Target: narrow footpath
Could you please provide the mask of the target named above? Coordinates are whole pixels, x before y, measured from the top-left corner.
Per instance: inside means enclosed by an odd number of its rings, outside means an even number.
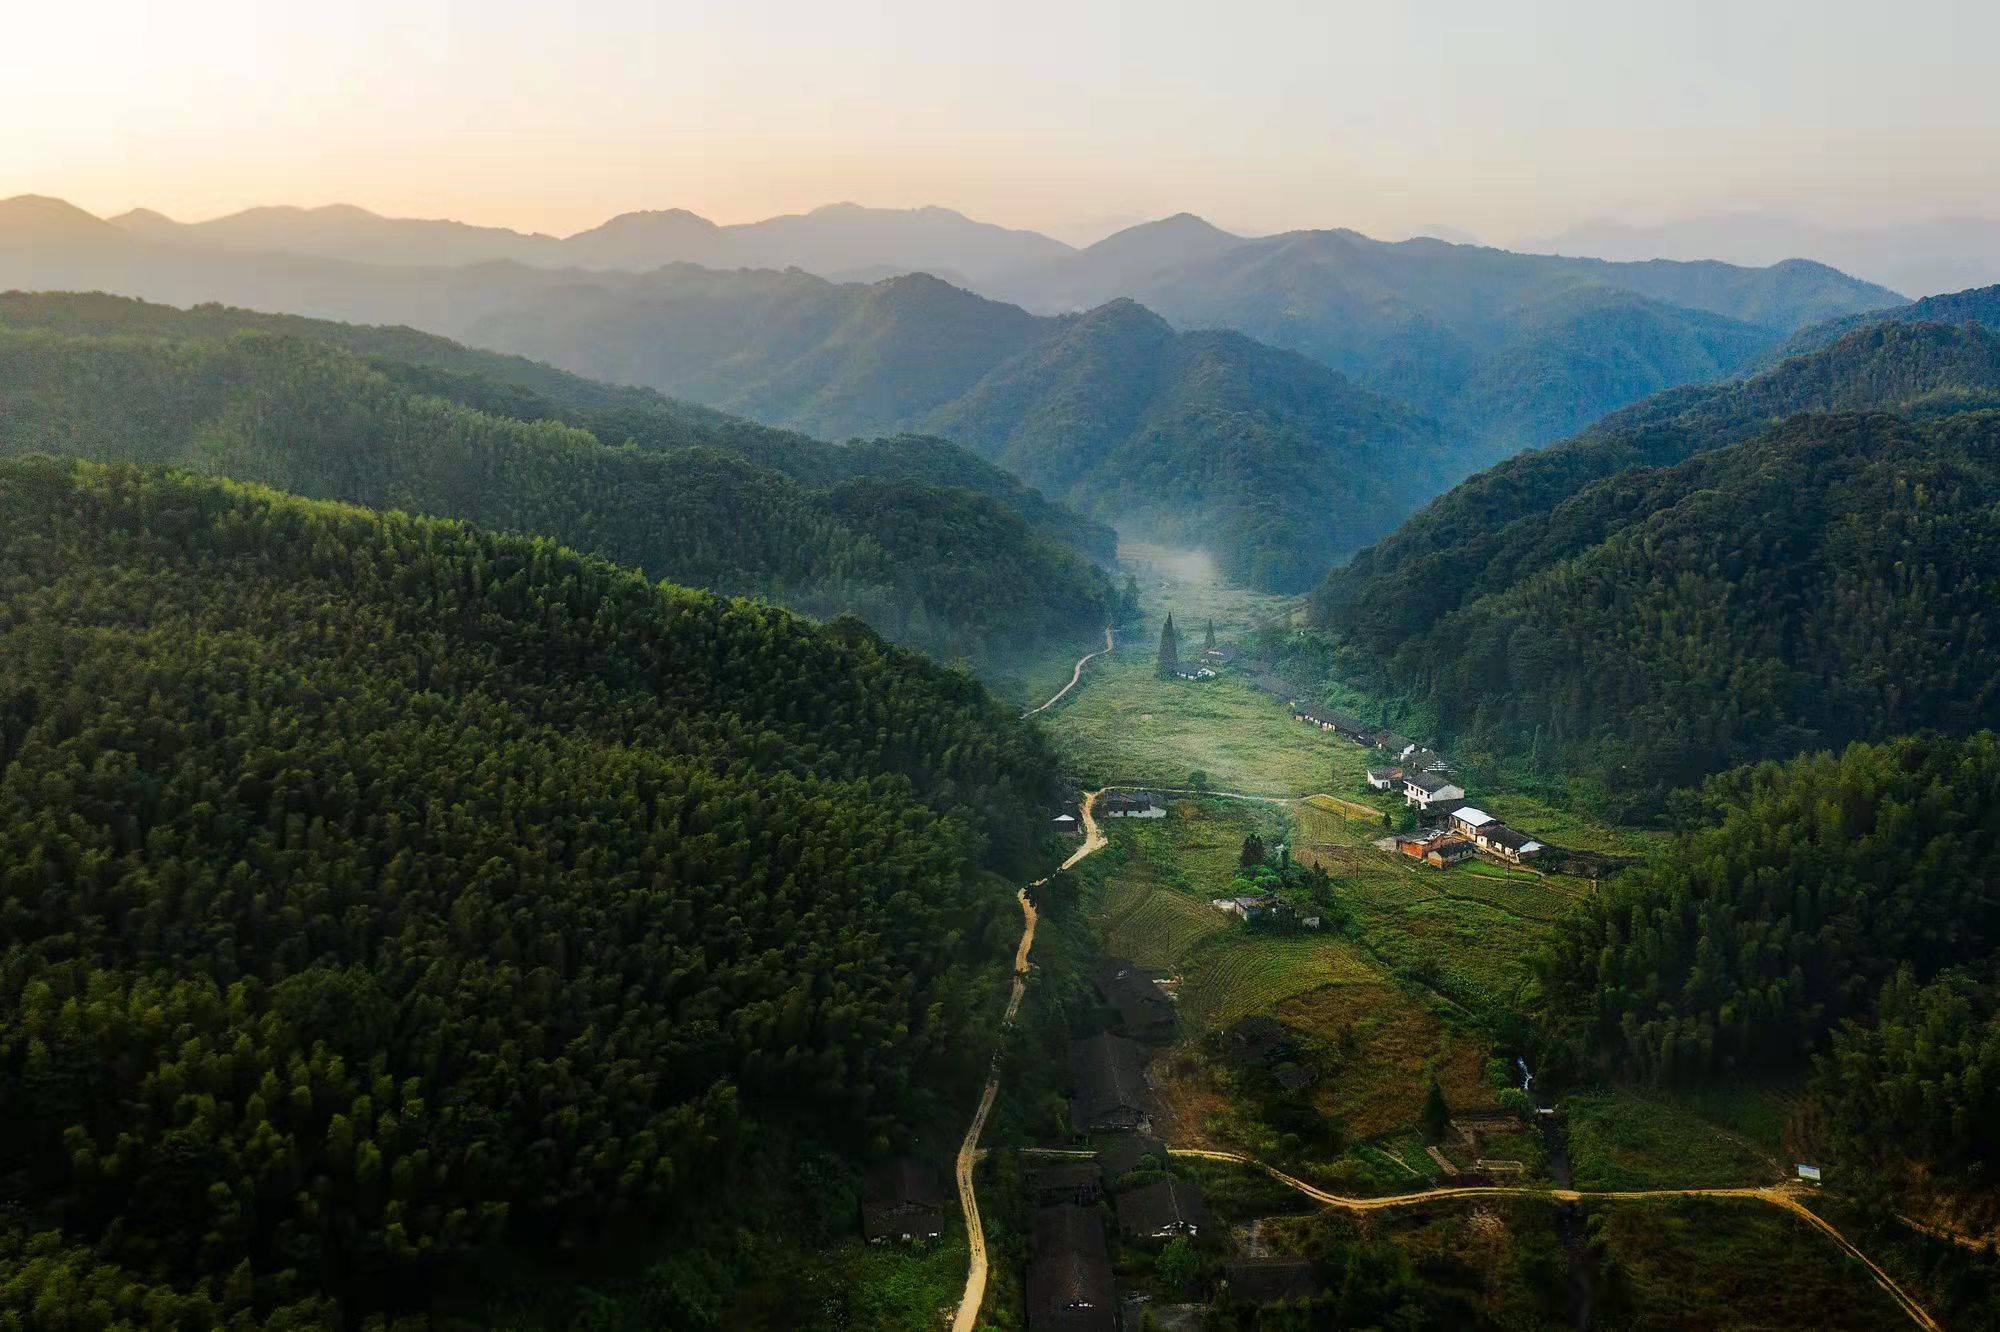
[[[979,1104],[956,1158],[955,1175],[967,1235],[969,1262],[967,1282],[953,1324],[953,1332],[972,1332],[981,1308],[988,1275],[988,1260],[974,1182],[974,1170],[979,1156],[978,1143],[999,1087],[999,1055],[996,1051]],[[1037,918],[1029,892],[1048,882],[1050,875],[1031,884],[1017,893],[1025,924],[1015,956],[1012,986],[1002,1025],[1010,1028],[1022,1002]],[[1107,844],[1092,814],[1099,791],[1084,796],[1080,808],[1085,841],[1060,865],[1058,872],[1066,871]]]

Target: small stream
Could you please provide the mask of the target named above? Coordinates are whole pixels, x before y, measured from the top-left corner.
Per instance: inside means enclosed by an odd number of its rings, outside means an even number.
[[[1594,1305],[1594,1266],[1589,1253],[1581,1203],[1557,1203],[1558,1230],[1570,1260],[1568,1296],[1570,1326],[1580,1329],[1589,1327]],[[1547,1171],[1558,1188],[1569,1189],[1574,1185],[1564,1126],[1552,1103],[1546,1105],[1533,1092],[1534,1075],[1524,1059],[1516,1059],[1523,1078],[1521,1089],[1529,1095],[1536,1108],[1536,1118],[1545,1151]]]

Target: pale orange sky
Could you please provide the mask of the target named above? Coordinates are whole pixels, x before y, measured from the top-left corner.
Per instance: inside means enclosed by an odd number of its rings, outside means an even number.
[[[1691,3],[1640,7],[1608,4],[1336,3],[929,3],[548,4],[357,0],[337,7],[189,0],[179,5],[17,3],[5,24],[10,66],[0,86],[0,194],[51,193],[103,214],[142,204],[190,220],[260,203],[353,202],[380,211],[569,233],[625,209],[682,206],[727,223],[848,199],[887,207],[941,203],[989,220],[1076,235],[1186,208],[1248,233],[1344,224],[1385,236],[1440,222],[1503,240],[1605,213],[1645,220],[1759,206],[1835,222],[2000,211],[2000,106],[1989,63],[2000,42],[2000,5],[1949,0]]]

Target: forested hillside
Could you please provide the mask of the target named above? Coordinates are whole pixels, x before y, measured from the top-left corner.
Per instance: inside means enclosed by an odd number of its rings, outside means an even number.
[[[1452,611],[1585,548],[1611,532],[1610,513],[1582,495],[1598,481],[1638,468],[1670,466],[1701,452],[1746,440],[1779,419],[1801,413],[1878,410],[1924,415],[2000,404],[2000,338],[1976,329],[1890,323],[1858,331],[1823,349],[1788,360],[1747,381],[1668,392],[1614,414],[1568,442],[1508,459],[1439,496],[1391,535],[1328,576],[1312,599],[1312,620],[1369,658],[1387,661],[1407,649],[1426,655],[1434,646],[1421,637]]]
[[[121,334],[219,339],[240,331],[261,331],[330,342],[366,359],[372,367],[407,388],[522,421],[554,420],[590,431],[604,442],[660,450],[698,445],[727,452],[813,487],[865,476],[963,487],[990,496],[1018,514],[1032,527],[1107,562],[1115,553],[1115,532],[1049,500],[1006,471],[947,441],[910,436],[852,440],[837,445],[636,387],[592,380],[519,356],[478,349],[410,328],[354,324],[207,304],[185,309],[96,293],[0,293],[0,325],[101,336]]]
[[[1431,709],[1447,744],[1563,774],[1627,812],[1656,811],[1668,791],[1736,763],[1933,727],[1960,733],[2000,724],[2000,638],[1991,614],[2000,586],[2000,412],[1972,412],[1920,422],[1886,415],[1798,416],[1752,439],[1659,469],[1633,469],[1588,486],[1551,516],[1546,546],[1560,553],[1403,642],[1385,667],[1392,680]]]
[[[1814,263],[1793,260],[1758,269],[1711,262],[1610,263],[1422,239],[1388,243],[1345,230],[1301,231],[1246,241],[1182,224],[1159,238],[1138,227],[1132,248],[1109,242],[1013,275],[993,291],[1036,310],[1063,310],[1128,295],[1184,328],[1224,327],[1308,356],[1438,421],[1468,449],[1460,472],[1570,434],[1601,415],[1652,393],[1729,374],[1806,323],[1899,304],[1897,294]],[[1166,240],[1180,240],[1182,253],[1172,262],[1134,267],[1128,250],[1169,251]]]
[[[640,273],[600,274],[500,264],[439,268],[391,267],[153,244],[47,200],[14,226],[0,205],[0,282],[47,288],[103,288],[175,301],[222,300],[338,318],[408,324],[820,435],[961,431],[1007,451],[1027,478],[1104,521],[1209,549],[1230,576],[1293,591],[1468,472],[1658,390],[1728,374],[1805,322],[1888,304],[1895,296],[1815,265],[1614,265],[1420,241],[1388,246],[1348,232],[1312,232],[1239,243],[1192,220],[1092,249],[1122,283],[1164,259],[1168,268],[1083,314],[1044,318],[918,273],[870,284],[830,282],[798,270],[713,270],[681,262]],[[1171,327],[1134,308],[1120,297],[1137,295]],[[1107,460],[1096,471],[1073,471],[1077,458]]]
[[[1825,346],[1858,329],[1888,321],[1975,325],[2000,331],[2000,284],[1929,296],[1896,308],[1864,312],[1818,323],[1801,330],[1780,349],[1779,355],[1791,355]]]
[[[315,1327],[422,1310],[475,1261],[511,1250],[572,1254],[633,1220],[657,1240],[710,1236],[779,1123],[844,1144],[912,1122],[981,1066],[991,960],[1013,903],[974,867],[1017,861],[1052,764],[1041,742],[962,676],[889,648],[851,621],[817,628],[776,609],[666,587],[543,541],[320,503],[162,471],[35,459],[0,467],[0,1099],[4,1312],[25,1327],[88,1304],[90,1325]]]
[[[1641,872],[1619,878],[1562,919],[1540,964],[1540,1019],[1557,1048],[1607,1070],[1662,1083],[1802,1071],[1813,1051],[1826,1053],[1817,1088],[1833,1105],[1833,1129],[1859,1157],[1903,1153],[1949,1167],[1991,1157],[1992,1086],[1979,1069],[1999,1069],[1992,1045],[1992,969],[2000,939],[2000,900],[1991,892],[1990,867],[2000,845],[2000,747],[1985,733],[1966,739],[1904,739],[1738,770],[1705,788],[1697,827]],[[1924,1049],[1923,1027],[1941,1042]]]
[[[955,486],[896,481],[906,501],[891,512],[712,449],[657,442],[646,448],[609,447],[589,432],[546,419],[524,421],[473,409],[429,392],[452,387],[460,399],[518,406],[523,391],[475,378],[439,384],[440,370],[376,369],[332,345],[296,337],[243,332],[222,340],[88,337],[0,330],[0,453],[42,452],[101,460],[169,463],[323,498],[473,521],[502,530],[543,536],[674,581],[731,593],[765,595],[819,616],[854,611],[893,638],[948,656],[1089,639],[1106,621],[1110,580],[1069,547],[1034,530],[994,499]],[[890,441],[852,455],[861,472],[878,456],[890,475],[910,475],[910,444]],[[845,451],[786,439],[782,445],[802,458]]]
[[[650,290],[610,294],[592,287],[478,330],[477,338],[621,379],[644,382],[791,427],[831,435],[907,430],[943,435],[1001,464],[1050,494],[1135,535],[1200,545],[1235,579],[1279,590],[1301,590],[1330,562],[1379,533],[1461,466],[1431,423],[1308,361],[1223,332],[1178,333],[1146,309],[1122,300],[1073,318],[1039,319],[920,274],[868,287],[830,285],[801,274],[724,274],[684,270],[657,276]]]
[[[1382,532],[1428,494],[1453,457],[1434,425],[1302,358],[1275,352],[1233,332],[1175,333],[1162,319],[1130,301],[1119,301],[1060,323],[1054,338],[994,370],[961,400],[929,418],[925,425],[993,458],[1039,487],[1113,518],[1127,534],[1211,550],[1223,575],[1246,585],[1300,591],[1331,562]]]

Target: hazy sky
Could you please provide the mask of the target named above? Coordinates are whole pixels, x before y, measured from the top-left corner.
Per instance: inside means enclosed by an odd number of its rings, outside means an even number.
[[[0,123],[0,194],[52,193],[104,214],[141,203],[189,220],[259,203],[353,202],[380,211],[569,232],[630,208],[684,206],[727,223],[844,199],[891,207],[941,202],[986,219],[1075,235],[1185,208],[1247,232],[1343,224],[1386,236],[1441,222],[1505,241],[1603,213],[1642,221],[1761,206],[1837,222],[2000,211],[2000,3],[1990,0],[1469,3],[1046,0],[672,3],[631,0],[349,0],[336,4],[15,0],[7,6]]]

